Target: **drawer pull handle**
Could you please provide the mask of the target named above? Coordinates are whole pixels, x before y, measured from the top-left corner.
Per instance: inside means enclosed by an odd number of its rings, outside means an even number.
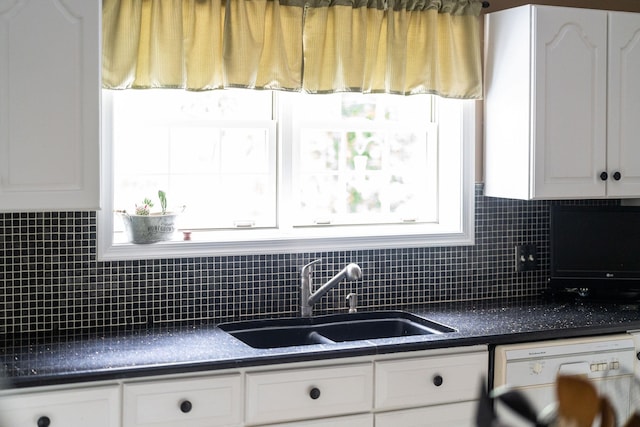
[[[192,409],[193,406],[191,402],[187,400],[183,401],[182,401],[180,405],[180,410],[184,413],[189,413]]]
[[[443,377],[440,375],[435,375],[433,378],[433,384],[437,387],[441,386],[443,383]]]
[[[49,417],[45,416],[41,416],[37,421],[37,427],[49,427],[51,422]]]
[[[320,390],[316,387],[314,387],[310,390],[309,394],[310,398],[314,400],[318,399],[319,398],[321,394]]]

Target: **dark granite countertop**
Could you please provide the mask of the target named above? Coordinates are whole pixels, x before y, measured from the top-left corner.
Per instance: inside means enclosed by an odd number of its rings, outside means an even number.
[[[432,305],[412,308],[408,311],[455,328],[457,332],[438,335],[419,336],[271,349],[254,349],[237,340],[214,325],[196,325],[167,328],[158,327],[98,332],[80,335],[69,333],[54,335],[5,338],[0,357],[12,387],[23,387],[212,370],[321,359],[483,344],[487,345],[614,333],[640,329],[640,303],[548,302],[535,300],[499,301]]]

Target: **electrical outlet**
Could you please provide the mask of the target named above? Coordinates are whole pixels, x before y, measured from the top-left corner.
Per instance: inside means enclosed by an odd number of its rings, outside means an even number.
[[[516,271],[531,271],[537,269],[537,249],[535,245],[518,245],[515,247],[516,267]]]

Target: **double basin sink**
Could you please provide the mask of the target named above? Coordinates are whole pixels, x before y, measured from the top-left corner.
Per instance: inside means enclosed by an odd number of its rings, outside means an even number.
[[[254,348],[264,349],[319,344],[333,344],[342,342],[423,335],[429,335],[456,332],[453,328],[404,311],[379,311],[375,312],[360,312],[356,313],[327,315],[308,318],[288,318],[233,322],[219,325],[221,329],[248,345]]]

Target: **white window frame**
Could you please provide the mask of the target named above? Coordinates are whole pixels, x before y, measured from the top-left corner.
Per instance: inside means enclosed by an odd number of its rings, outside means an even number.
[[[395,248],[470,245],[474,244],[474,218],[475,210],[474,197],[476,121],[476,101],[464,101],[460,111],[462,127],[458,129],[439,122],[439,144],[458,142],[452,150],[439,149],[439,155],[456,155],[457,150],[462,150],[462,168],[461,175],[441,169],[438,190],[441,198],[452,193],[457,196],[458,192],[451,192],[451,181],[460,186],[461,200],[460,217],[454,219],[455,229],[446,230],[441,226],[437,232],[429,232],[424,224],[401,224],[402,233],[380,226],[367,226],[368,231],[357,236],[345,236],[345,231],[338,226],[305,228],[276,237],[272,230],[237,230],[216,232],[219,238],[215,241],[174,241],[146,245],[124,244],[114,244],[113,238],[114,220],[112,165],[113,160],[111,146],[112,135],[110,125],[112,121],[109,95],[103,94],[102,124],[102,171],[101,188],[102,210],[97,212],[98,260],[116,260],[176,258],[203,256],[237,255],[379,249]],[[290,154],[279,152],[279,161]],[[443,108],[451,101],[443,100],[439,108]],[[291,172],[285,169],[279,178],[279,187],[283,175]],[[251,237],[247,237],[246,231],[250,231]]]

